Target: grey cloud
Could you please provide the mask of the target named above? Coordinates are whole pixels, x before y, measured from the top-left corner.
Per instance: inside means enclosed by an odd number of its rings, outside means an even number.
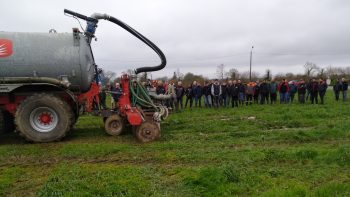
[[[70,32],[71,28],[79,26],[76,20],[63,15],[63,8],[72,9],[87,15],[97,12],[107,13],[121,19],[139,31],[157,44],[165,53],[168,59],[168,64],[165,70],[154,73],[154,76],[171,75],[178,67],[183,73],[192,72],[213,77],[218,64],[224,63],[228,69],[233,67],[243,71],[247,70],[249,65],[249,54],[251,46],[255,46],[253,56],[253,69],[262,73],[268,68],[272,69],[273,73],[284,72],[301,72],[301,66],[307,61],[312,61],[321,66],[326,66],[331,64],[335,66],[350,66],[350,48],[349,44],[350,26],[347,20],[350,15],[350,1],[344,0],[271,0],[267,1],[255,0],[220,0],[216,1],[202,0],[172,0],[92,1],[70,1],[66,0],[52,1],[37,0],[35,1],[15,0],[1,3],[7,7],[1,13],[0,30],[5,31],[23,31],[44,32],[51,28],[55,28],[60,32]],[[92,44],[97,63],[106,69],[115,71],[119,74],[127,69],[155,64],[159,61],[152,51],[127,33],[111,24],[101,21],[97,33],[98,41]]]

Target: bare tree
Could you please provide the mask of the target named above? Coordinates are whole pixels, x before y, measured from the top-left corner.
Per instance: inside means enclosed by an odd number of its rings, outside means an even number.
[[[240,78],[242,80],[246,82],[248,82],[250,77],[250,73],[249,71],[245,71],[241,73]],[[251,80],[254,81],[258,80],[260,76],[260,74],[258,72],[252,71],[251,76]]]
[[[170,79],[174,81],[178,79],[177,78],[176,72],[174,72],[172,78]]]
[[[231,68],[227,73],[226,71],[225,75],[227,78],[234,79],[238,79],[240,76],[239,71],[237,69],[233,68]]]
[[[290,72],[285,74],[285,78],[287,78],[289,80],[294,80],[295,79],[295,75],[292,73]]]
[[[134,71],[132,69],[129,69],[125,72],[129,75],[135,74],[134,73]]]
[[[269,69],[267,69],[265,75],[264,79],[265,78],[267,80],[271,80],[272,79],[271,70]]]
[[[326,76],[326,69],[324,68],[319,68],[319,70],[318,77],[321,78],[325,78]]]
[[[222,80],[224,79],[225,71],[224,72],[225,66],[224,64],[221,64],[217,66],[216,73],[218,78]]]
[[[304,64],[305,71],[305,75],[309,78],[313,75],[315,71],[319,69],[317,65],[314,63],[310,62],[306,62],[305,66]]]
[[[178,67],[176,71],[177,80],[183,80],[184,78],[184,74],[180,72],[180,70]]]
[[[103,71],[103,82],[101,83],[106,84],[108,84],[113,82],[113,81],[116,77],[116,73],[112,71]]]

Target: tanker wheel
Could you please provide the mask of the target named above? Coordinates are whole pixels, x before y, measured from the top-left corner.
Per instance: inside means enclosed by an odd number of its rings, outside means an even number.
[[[137,127],[135,131],[135,135],[137,139],[138,140],[143,143],[145,143],[153,141],[160,137],[160,128],[157,123],[156,123],[152,121],[146,121],[141,124],[141,125]]]
[[[7,111],[0,110],[0,133],[6,133],[13,132],[15,129],[14,118],[12,114]]]
[[[15,121],[18,133],[29,141],[38,142],[46,142],[57,141],[64,137],[71,127],[73,118],[72,117],[73,114],[68,104],[59,98],[55,96],[44,93],[40,94],[37,94],[29,97],[22,102],[17,109],[15,117]]]
[[[120,135],[123,132],[125,124],[124,123],[123,119],[118,115],[113,115],[107,118],[106,119],[104,125],[105,123],[105,130],[109,135],[116,136]]]

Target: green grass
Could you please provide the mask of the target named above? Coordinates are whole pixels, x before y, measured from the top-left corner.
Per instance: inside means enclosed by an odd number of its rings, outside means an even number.
[[[333,102],[333,94],[329,92],[325,105],[256,105],[232,109],[194,109],[172,114],[162,125],[162,137],[158,141],[147,144],[139,144],[129,132],[117,137],[108,136],[104,131],[101,118],[90,116],[81,116],[73,131],[61,142],[38,144],[27,143],[15,134],[1,134],[0,139],[0,196],[205,196],[350,196],[350,103]],[[248,120],[252,116],[257,118],[253,120]]]

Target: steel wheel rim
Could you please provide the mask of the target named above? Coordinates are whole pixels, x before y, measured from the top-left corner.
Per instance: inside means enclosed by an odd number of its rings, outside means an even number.
[[[111,121],[110,125],[109,123],[110,128],[114,131],[119,131],[121,128],[121,124],[119,120],[113,120],[115,121]]]
[[[154,136],[154,131],[152,129],[148,128],[144,128],[141,130],[141,134],[144,138],[148,139],[152,139],[156,136]]]
[[[52,131],[57,126],[58,122],[58,116],[56,112],[52,108],[46,107],[40,107],[35,109],[31,112],[29,122],[30,120],[30,125],[37,131],[42,133],[46,133]]]

